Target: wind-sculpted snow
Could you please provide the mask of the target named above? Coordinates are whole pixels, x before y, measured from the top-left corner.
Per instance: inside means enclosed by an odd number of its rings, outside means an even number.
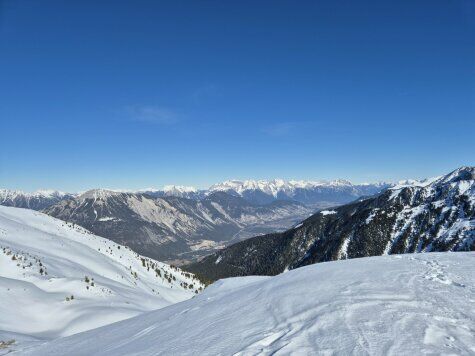
[[[22,350],[24,354],[41,355],[286,355],[405,355],[438,354],[470,355],[475,353],[475,253],[432,253],[428,254],[388,256],[322,263],[301,268],[273,277],[242,277],[218,281],[195,298],[160,310],[147,313],[134,318],[69,337],[48,342],[41,346]]]
[[[24,339],[25,335],[36,338],[49,339],[72,334],[135,316],[145,311],[161,308],[190,298],[198,293],[203,285],[190,274],[179,269],[136,254],[128,248],[92,234],[79,226],[66,223],[36,211],[0,206],[0,342],[5,338]],[[5,337],[9,333],[18,335]]]

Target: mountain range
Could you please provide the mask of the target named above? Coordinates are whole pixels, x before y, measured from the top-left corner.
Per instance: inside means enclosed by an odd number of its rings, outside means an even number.
[[[54,190],[39,190],[32,193],[28,193],[21,191],[10,190],[4,189],[0,189],[0,205],[30,209],[35,210],[41,210],[46,208],[63,200],[66,200],[74,197],[74,194],[66,193]]]
[[[160,190],[151,188],[140,190],[136,192],[96,189],[77,194],[65,193],[57,191],[40,191],[33,193],[26,193],[19,191],[0,190],[0,205],[40,210],[52,216],[80,225],[95,233],[131,247],[136,251],[147,256],[179,264],[193,261],[228,245],[260,234],[283,231],[309,216],[318,209],[336,205],[351,201],[360,197],[377,193],[389,185],[384,183],[354,185],[347,181],[341,180],[328,182],[292,181],[277,180],[265,181],[239,181],[233,180],[214,185],[206,190],[199,190],[192,187],[176,186],[167,186]]]
[[[279,184],[227,183],[204,192],[184,187],[156,191],[124,192],[96,189],[74,195],[52,192],[32,194],[26,199],[2,190],[5,205],[25,204],[28,210],[0,205],[0,353],[42,354],[148,355],[157,353],[186,355],[207,354],[336,354],[423,354],[444,353],[470,354],[475,343],[472,331],[473,309],[467,306],[473,293],[473,253],[415,253],[475,250],[475,167],[462,167],[446,175],[422,181],[407,181],[387,187],[373,195],[354,196],[346,191],[340,195],[344,204],[333,195],[334,207],[320,197],[318,205],[296,201],[300,187]],[[200,261],[178,268],[152,259],[144,254]],[[348,188],[347,182],[333,182],[335,193],[338,187]],[[248,236],[280,229],[286,230],[243,239]],[[31,209],[43,206],[42,213]],[[206,288],[203,284],[219,280]]]
[[[194,272],[204,280],[211,281],[232,276],[257,275],[275,275],[291,269],[319,262],[370,256],[419,252],[448,251],[475,251],[475,167],[462,167],[446,175],[420,182],[414,181],[394,186],[373,197],[360,199],[352,203],[326,210],[322,210],[285,232],[258,236],[230,246],[186,268]]]
[[[91,190],[73,198],[61,201],[43,210],[47,214],[63,220],[80,225],[100,236],[106,236],[114,241],[123,244],[144,255],[162,260],[168,260],[177,263],[194,259],[222,247],[226,244],[267,232],[283,230],[310,215],[314,211],[300,203],[292,201],[276,201],[266,205],[254,205],[242,198],[222,192],[211,193],[200,200],[188,199],[174,196],[162,197],[154,197],[144,193],[128,193],[103,190]]]
[[[290,200],[297,201],[306,205],[320,208],[349,202],[363,196],[373,195],[392,185],[388,183],[381,183],[353,184],[347,180],[321,181],[302,181],[274,179],[270,181],[260,180],[247,180],[243,181],[235,180],[226,181],[222,183],[211,186],[209,191],[224,191],[230,194],[240,196],[253,203],[260,204],[265,204],[277,200]]]
[[[103,189],[104,190],[125,193],[144,194],[154,197],[178,197],[196,200],[200,200],[211,194],[219,191],[244,198],[250,203],[259,205],[266,204],[279,200],[290,200],[299,202],[308,206],[320,208],[349,202],[363,196],[373,195],[394,184],[386,183],[353,184],[347,180],[323,181],[287,181],[279,179],[267,180],[232,180],[213,185],[208,189],[197,189],[192,187],[169,185],[161,189],[148,188],[135,191]],[[66,193],[54,190],[40,190],[33,193],[0,189],[0,205],[11,206],[39,210],[44,209],[60,201],[80,196],[84,193]]]

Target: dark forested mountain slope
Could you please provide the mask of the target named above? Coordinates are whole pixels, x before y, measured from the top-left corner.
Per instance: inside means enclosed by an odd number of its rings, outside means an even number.
[[[285,232],[255,237],[228,247],[186,268],[208,281],[231,276],[254,275],[274,275],[293,268],[324,261],[389,254],[440,251],[467,251],[475,249],[475,167],[462,167],[447,175],[431,180],[393,187],[376,196],[329,210],[319,212],[295,227]]]

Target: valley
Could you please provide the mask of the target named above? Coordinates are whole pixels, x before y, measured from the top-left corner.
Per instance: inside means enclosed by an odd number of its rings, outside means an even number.
[[[189,1],[114,1],[0,0],[0,325],[0,356],[475,356],[475,0],[429,1]]]
[[[199,190],[192,187],[167,186],[162,189],[148,188],[133,192],[102,189],[93,189],[79,194],[65,193],[52,190],[27,193],[16,191],[0,190],[0,205],[40,210],[51,216],[79,225],[98,235],[125,245],[146,256],[179,265],[195,262],[210,254],[235,243],[254,236],[275,232],[282,232],[313,214],[317,210],[342,204],[357,199],[362,196],[375,194],[390,185],[386,183],[364,184],[353,184],[344,180],[326,181],[287,181],[275,179],[270,181],[229,181],[213,185],[208,190]]]
[[[161,352],[188,355],[199,353],[275,354],[311,350],[321,353],[351,352],[375,354],[441,350],[467,352],[475,345],[470,327],[473,314],[461,314],[474,291],[473,261],[475,246],[475,167],[461,167],[445,175],[420,181],[406,181],[394,184],[370,196],[359,196],[346,203],[339,201],[341,191],[336,192],[332,204],[322,200],[309,205],[290,199],[277,199],[278,193],[261,186],[262,193],[244,194],[241,189],[215,189],[207,193],[169,188],[165,194],[94,189],[77,195],[49,193],[41,199],[41,212],[37,194],[22,197],[9,191],[5,205],[25,204],[37,210],[0,205],[0,299],[0,354],[92,354],[103,355],[153,354],[158,344]]]
[[[251,275],[275,275],[285,271],[307,265],[326,261],[392,254],[449,251],[475,251],[475,167],[462,167],[443,176],[422,181],[403,182],[384,191],[378,195],[327,210],[320,211],[296,226],[284,232],[258,236],[228,247],[186,267],[208,282],[227,277]]]

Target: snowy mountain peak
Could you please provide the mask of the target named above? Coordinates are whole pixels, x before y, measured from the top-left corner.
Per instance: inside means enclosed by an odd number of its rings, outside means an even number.
[[[392,185],[385,183],[375,183],[353,184],[347,180],[339,179],[331,181],[319,181],[291,180],[275,179],[273,180],[230,180],[211,186],[209,191],[224,191],[232,194],[236,194],[255,203],[268,203],[276,199],[283,200],[295,200],[307,204],[314,204],[324,201],[336,203],[341,202],[347,202],[362,196],[372,195]]]
[[[28,194],[22,191],[16,190],[0,189],[0,199],[5,199],[15,197],[20,195],[25,196]]]
[[[241,193],[246,190],[261,190],[265,192],[275,194],[279,191],[291,191],[297,188],[312,188],[325,186],[329,187],[346,186],[352,186],[354,184],[347,180],[342,179],[338,179],[330,181],[317,181],[295,180],[272,179],[274,180],[230,180],[210,186],[210,191],[223,190],[233,190],[239,193]],[[374,184],[372,183],[365,183],[368,184]],[[373,183],[376,184],[382,184],[380,183]]]
[[[164,192],[167,193],[196,193],[198,190],[194,187],[189,186],[171,185],[165,185],[163,189]]]
[[[334,185],[338,186],[342,185],[345,186],[349,186],[353,185],[350,181],[343,179],[337,179],[330,182],[329,185]]]
[[[260,190],[265,193],[275,196],[280,192],[278,191],[291,190],[297,187],[308,187],[313,185],[313,182],[301,181],[286,181],[282,179],[275,179],[271,180],[231,180],[225,181],[221,183],[216,184],[210,187],[210,191],[223,191],[232,190],[241,195],[245,190]]]
[[[87,199],[106,199],[112,196],[117,196],[125,193],[123,191],[119,191],[104,189],[92,189],[82,193],[77,197],[82,200]]]
[[[33,196],[52,197],[61,197],[68,194],[60,191],[49,189],[45,189],[43,190],[38,190],[31,194]]]
[[[461,186],[461,188],[467,189],[475,184],[475,167],[464,166],[457,169],[443,176],[439,176],[426,179],[418,181],[419,180],[408,180],[400,181],[394,186],[389,189],[395,191],[399,191],[405,188],[424,188],[433,189],[439,186],[443,185],[452,184],[456,184]]]
[[[35,192],[31,193],[15,190],[0,189],[0,205],[11,206],[40,210],[58,202],[64,199],[71,197],[70,194],[54,190],[39,190]]]
[[[57,197],[62,197],[68,194],[57,190],[47,189],[38,190],[33,192],[25,192],[20,190],[16,190],[0,189],[0,199],[5,198],[13,198],[22,196],[23,197],[29,197],[27,198],[36,197],[50,198]]]
[[[441,181],[445,183],[449,183],[463,181],[475,181],[475,167],[465,166],[463,166],[446,175],[442,177]]]

